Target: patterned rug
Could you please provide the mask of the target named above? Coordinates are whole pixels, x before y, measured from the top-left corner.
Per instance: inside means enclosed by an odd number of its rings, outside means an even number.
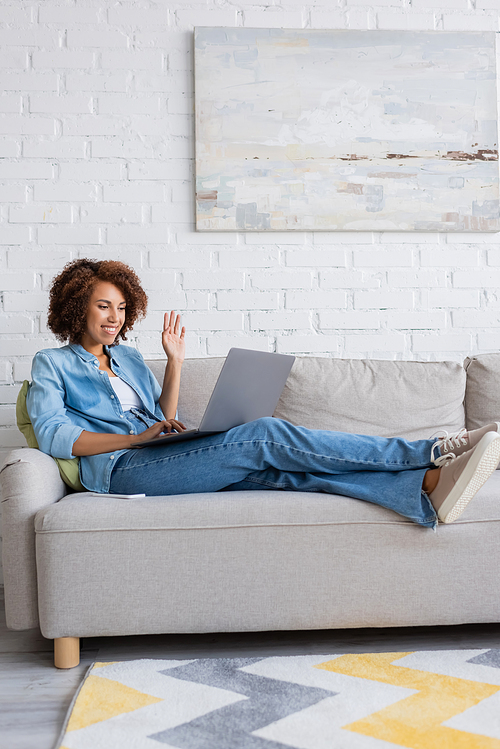
[[[500,749],[500,650],[439,650],[414,652],[256,658],[176,660],[143,660],[95,664],[89,671],[73,703],[58,746],[62,749],[213,749],[385,749],[402,746],[414,749]]]

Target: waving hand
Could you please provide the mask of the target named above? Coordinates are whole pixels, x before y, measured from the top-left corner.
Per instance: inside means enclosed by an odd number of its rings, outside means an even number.
[[[173,311],[164,314],[164,324],[162,334],[162,345],[165,353],[168,359],[177,361],[182,363],[185,356],[185,327],[180,327],[181,316]]]

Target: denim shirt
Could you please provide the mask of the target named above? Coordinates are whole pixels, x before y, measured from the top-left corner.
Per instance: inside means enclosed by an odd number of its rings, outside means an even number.
[[[106,373],[99,369],[99,361],[79,344],[70,344],[59,348],[41,350],[35,355],[32,366],[32,379],[27,398],[27,407],[40,449],[51,456],[59,458],[73,458],[73,444],[84,430],[97,433],[138,434],[159,420],[164,419],[159,403],[161,388],[139,352],[131,347],[119,345],[104,349],[110,358],[110,367],[114,373],[135,390],[142,402],[142,408],[124,412]],[[79,469],[81,482],[86,489],[100,493],[108,493],[111,473],[117,460],[127,450],[118,450],[97,455],[80,457]]]

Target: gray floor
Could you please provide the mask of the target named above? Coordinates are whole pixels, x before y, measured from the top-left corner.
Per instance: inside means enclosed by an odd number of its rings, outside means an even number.
[[[7,630],[5,623],[3,592],[0,588],[0,749],[53,749],[68,707],[82,677],[93,660],[122,660],[140,658],[171,658],[261,656],[304,654],[319,654],[436,649],[500,648],[500,624],[433,627],[319,631],[147,636],[83,639],[81,666],[67,671],[56,670],[53,666],[52,641],[45,640],[37,630],[14,632]]]

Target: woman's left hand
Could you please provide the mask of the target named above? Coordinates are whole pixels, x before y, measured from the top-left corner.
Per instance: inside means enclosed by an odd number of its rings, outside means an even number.
[[[173,311],[164,314],[164,325],[162,333],[162,345],[166,355],[169,360],[175,360],[180,363],[184,362],[185,352],[185,327],[180,327],[181,316]]]

